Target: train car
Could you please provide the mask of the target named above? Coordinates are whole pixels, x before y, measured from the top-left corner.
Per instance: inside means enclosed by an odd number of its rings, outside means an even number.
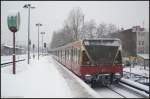
[[[59,47],[52,50],[54,58],[61,63],[71,71],[74,73],[86,82],[94,84],[95,82],[99,82],[105,85],[111,84],[112,82],[117,81],[122,77],[123,70],[122,63],[122,59],[120,45],[120,41],[119,39],[111,38],[101,38],[99,39],[86,39],[74,42],[71,43],[64,46]]]

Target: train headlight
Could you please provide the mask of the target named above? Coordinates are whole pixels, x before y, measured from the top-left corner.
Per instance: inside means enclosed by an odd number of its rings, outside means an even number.
[[[121,74],[119,73],[115,73],[115,78],[121,78]]]
[[[85,78],[87,81],[91,81],[92,79],[92,75],[87,74],[86,73]]]

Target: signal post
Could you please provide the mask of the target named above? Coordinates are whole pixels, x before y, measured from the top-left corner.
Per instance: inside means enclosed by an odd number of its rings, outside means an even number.
[[[18,12],[14,12],[12,13],[7,17],[8,27],[11,32],[13,32],[13,74],[16,74],[16,70],[15,57],[15,33],[19,30],[20,22],[20,13]]]

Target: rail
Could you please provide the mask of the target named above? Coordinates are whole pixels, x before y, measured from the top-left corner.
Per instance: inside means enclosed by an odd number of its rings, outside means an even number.
[[[10,66],[8,64],[14,63],[12,62],[4,62],[6,63],[2,63],[1,66],[2,67]],[[15,62],[25,61],[25,59],[20,59],[22,60],[16,60]]]
[[[121,78],[120,82],[125,84],[129,86],[139,90],[142,91],[143,91],[149,94],[149,86],[148,86],[138,83],[135,82],[127,79]]]
[[[137,74],[124,71],[123,72],[135,75],[148,79],[149,77]]]
[[[121,94],[115,90],[109,87],[107,87],[107,88],[121,96],[121,97],[126,98],[128,98],[122,94]]]
[[[149,77],[147,76],[145,76],[137,74],[124,71],[123,70],[124,74],[124,78],[130,79],[131,78],[127,75],[130,74],[130,76],[133,75],[132,78],[134,75],[134,78],[139,78],[134,80],[134,81],[145,85],[149,86]],[[144,79],[144,83],[143,81]]]

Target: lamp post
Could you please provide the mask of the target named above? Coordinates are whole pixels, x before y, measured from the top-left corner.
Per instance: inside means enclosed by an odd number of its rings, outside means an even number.
[[[43,54],[43,36],[45,33],[46,32],[41,32],[42,38],[42,56]]]
[[[26,4],[22,7],[24,8],[28,8],[28,63],[29,65],[30,53],[30,42],[31,44],[30,35],[30,9],[36,8],[30,5],[32,4]]]
[[[43,25],[41,23],[37,23],[36,26],[38,26],[38,61],[39,59],[39,27]]]

